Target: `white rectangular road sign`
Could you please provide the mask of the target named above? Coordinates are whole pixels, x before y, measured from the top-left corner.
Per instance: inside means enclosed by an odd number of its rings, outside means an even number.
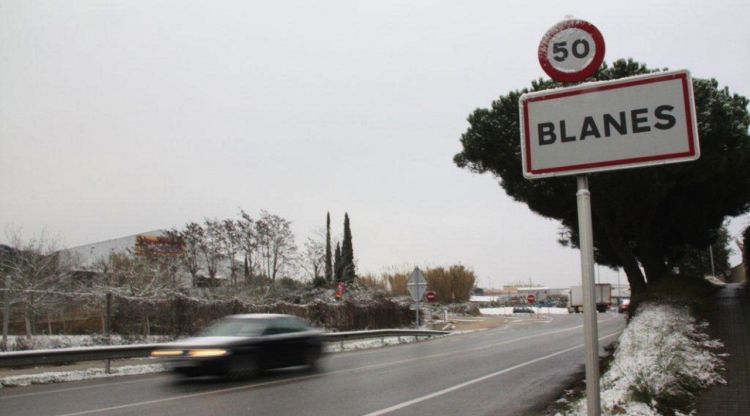
[[[575,87],[523,94],[519,101],[523,175],[529,179],[603,171],[697,160],[700,155],[691,77],[688,71],[681,70],[624,78],[612,81],[585,84]]]

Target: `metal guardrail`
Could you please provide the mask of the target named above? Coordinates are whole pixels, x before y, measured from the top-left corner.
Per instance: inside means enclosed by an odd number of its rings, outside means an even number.
[[[108,361],[118,359],[148,357],[152,351],[164,344],[153,343],[151,344],[119,345],[38,350],[34,350],[0,353],[0,368],[60,364],[87,361]],[[341,342],[360,339],[400,337],[414,337],[418,340],[421,336],[430,337],[448,334],[447,331],[386,329],[382,330],[359,331],[328,333],[322,334],[324,342]]]

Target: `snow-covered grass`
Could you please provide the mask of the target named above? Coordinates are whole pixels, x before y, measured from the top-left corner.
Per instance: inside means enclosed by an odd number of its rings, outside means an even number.
[[[725,382],[719,373],[723,364],[717,350],[723,345],[718,341],[710,339],[706,333],[707,324],[698,322],[690,315],[688,308],[654,303],[642,303],[635,316],[621,335],[609,369],[601,378],[601,402],[604,415],[639,415],[646,416],[668,414],[690,414],[697,392],[710,385]],[[572,405],[565,415],[586,415],[586,402],[584,398]]]
[[[147,364],[145,365],[135,365],[116,367],[111,368],[111,373],[106,373],[104,368],[92,368],[81,370],[61,371],[19,375],[0,378],[0,387],[6,387],[27,386],[33,384],[43,384],[56,383],[122,376],[154,373],[165,371],[164,365],[158,364]]]
[[[412,336],[404,336],[400,337],[396,337],[372,338],[359,340],[345,341],[342,349],[342,343],[338,342],[328,342],[323,351],[330,353],[350,351],[368,349],[400,344],[416,342],[416,338]],[[424,340],[425,336],[420,339]]]
[[[50,349],[80,347],[86,347],[104,345],[125,345],[143,343],[158,343],[171,341],[173,337],[163,336],[154,336],[134,338],[132,337],[124,337],[114,334],[110,338],[109,342],[101,335],[40,335],[29,338],[22,336],[8,336],[8,351],[14,351],[44,349]]]
[[[513,307],[496,307],[492,308],[480,308],[481,315],[513,315]],[[545,307],[529,307],[537,314],[569,314],[567,308]]]

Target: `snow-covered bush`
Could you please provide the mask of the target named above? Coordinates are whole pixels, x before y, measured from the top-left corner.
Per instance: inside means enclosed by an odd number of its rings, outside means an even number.
[[[712,384],[725,382],[719,373],[723,364],[716,351],[723,346],[719,341],[710,339],[706,333],[707,324],[697,322],[689,313],[687,308],[663,304],[645,303],[640,305],[637,313],[620,337],[610,368],[601,379],[601,404],[605,415],[625,414],[632,415],[672,415],[691,411],[698,391]],[[585,398],[575,404],[569,414],[586,414]]]

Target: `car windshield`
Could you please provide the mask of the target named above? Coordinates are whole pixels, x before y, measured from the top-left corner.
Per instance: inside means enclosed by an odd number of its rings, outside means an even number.
[[[256,319],[239,319],[233,318],[231,319],[223,319],[212,324],[199,333],[199,336],[230,336],[243,337],[260,335],[266,327],[266,323],[264,321]]]

